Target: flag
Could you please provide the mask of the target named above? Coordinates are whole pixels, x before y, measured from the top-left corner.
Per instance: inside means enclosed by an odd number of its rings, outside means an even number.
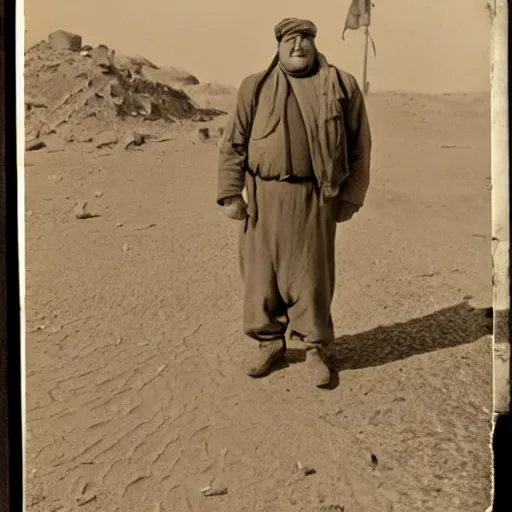
[[[370,24],[370,14],[372,5],[371,0],[351,0],[351,4],[347,15],[344,29],[342,33],[342,39],[346,39],[344,37],[346,30],[356,30],[362,27],[368,27]]]

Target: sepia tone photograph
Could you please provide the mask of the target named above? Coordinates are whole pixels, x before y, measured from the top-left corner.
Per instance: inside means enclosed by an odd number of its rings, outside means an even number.
[[[495,4],[479,0],[386,0],[265,1],[245,4],[234,0],[181,2],[114,0],[77,5],[63,0],[24,0],[26,343],[25,505],[28,512],[299,512],[484,511],[491,505],[491,433],[493,417],[493,281],[491,202],[491,31]]]

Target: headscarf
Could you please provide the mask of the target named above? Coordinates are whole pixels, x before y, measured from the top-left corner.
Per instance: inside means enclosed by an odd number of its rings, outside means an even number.
[[[313,22],[308,20],[295,18],[285,18],[275,26],[274,30],[277,41],[280,42],[284,36],[290,33],[298,33],[306,35],[315,38],[317,33],[317,28]]]

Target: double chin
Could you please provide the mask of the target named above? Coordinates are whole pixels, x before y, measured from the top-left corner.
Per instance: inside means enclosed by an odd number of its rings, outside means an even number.
[[[305,74],[309,71],[311,67],[309,63],[306,63],[302,65],[288,65],[285,63],[281,62],[281,67],[286,71],[290,73],[299,75],[303,73]]]

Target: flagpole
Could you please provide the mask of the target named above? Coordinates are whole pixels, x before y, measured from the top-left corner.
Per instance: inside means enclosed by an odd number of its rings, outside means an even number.
[[[363,93],[365,97],[368,93],[367,71],[368,59],[368,51],[369,35],[369,31],[368,26],[365,26],[365,43],[364,47],[363,66],[363,76],[362,81]]]

